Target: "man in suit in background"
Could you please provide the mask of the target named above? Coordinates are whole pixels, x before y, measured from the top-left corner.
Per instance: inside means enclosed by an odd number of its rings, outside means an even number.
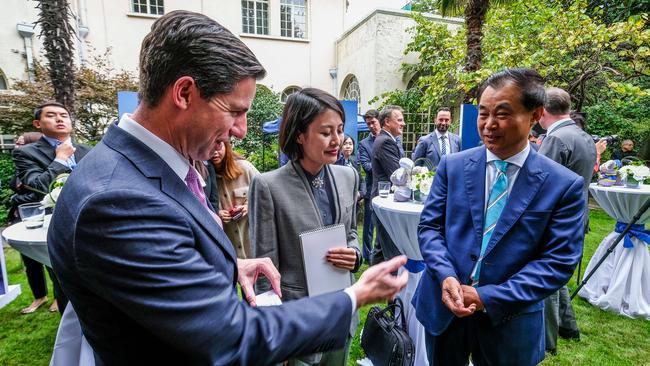
[[[91,148],[86,145],[74,143],[71,138],[72,128],[72,123],[69,111],[63,104],[53,101],[40,104],[35,110],[33,125],[42,132],[43,136],[35,142],[13,150],[13,159],[16,169],[16,175],[26,189],[36,193],[29,196],[36,202],[40,202],[44,196],[44,192],[49,192],[49,186],[59,174],[70,173],[75,169],[77,164],[87,153]],[[62,315],[68,301],[55,275],[48,269],[52,280],[55,300],[49,310],[53,311],[58,310]],[[31,268],[27,271],[42,277],[42,264],[25,256],[25,266]]]
[[[442,158],[429,196],[425,204],[418,230],[419,244],[426,267],[413,299],[417,318],[424,326],[430,365],[467,365],[470,354],[475,365],[535,365],[544,359],[543,300],[568,281],[582,254],[583,227],[574,220],[583,215],[582,191],[583,178],[532,150],[527,139],[530,129],[541,116],[545,98],[542,78],[536,71],[528,69],[507,69],[489,77],[479,90],[478,130],[484,145]]]
[[[436,117],[435,131],[420,138],[412,157],[418,166],[427,166],[431,168],[437,167],[442,156],[460,151],[460,136],[448,131],[451,123],[451,111],[448,107],[443,107],[438,110]],[[424,158],[428,159],[428,163],[421,161],[417,162],[419,158]]]
[[[232,33],[205,15],[184,11],[173,11],[157,19],[143,41],[140,56],[140,104],[133,115],[126,114],[108,132],[67,181],[56,208],[47,238],[53,266],[78,315],[83,333],[94,350],[96,360],[108,365],[159,364],[262,365],[279,363],[291,357],[343,347],[347,339],[352,313],[362,305],[394,296],[406,283],[406,277],[397,278],[389,274],[407,261],[402,257],[368,269],[355,284],[345,290],[270,307],[254,308],[239,299],[236,286],[239,281],[247,301],[255,306],[253,285],[260,273],[269,278],[276,292],[281,295],[279,274],[269,258],[238,260],[232,245],[218,224],[206,201],[199,175],[192,166],[193,161],[211,159],[218,145],[234,136],[244,138],[246,130],[246,115],[255,94],[256,80],[265,76],[265,70],[250,50]]]
[[[371,198],[378,196],[378,182],[385,181],[390,181],[390,176],[395,170],[399,168],[399,160],[404,157],[404,154],[399,148],[397,137],[401,136],[405,125],[401,107],[397,106],[385,106],[379,115],[379,121],[381,129],[374,142],[372,153],[372,187]],[[378,263],[396,256],[400,253],[386,230],[377,217],[373,214],[373,219],[377,232],[377,244],[371,256],[373,263]]]
[[[583,177],[584,182],[582,188],[582,203],[585,209],[582,222],[586,233],[588,226],[588,186],[591,181],[597,157],[596,147],[591,136],[581,129],[570,117],[571,97],[567,92],[559,88],[547,88],[546,93],[546,100],[539,124],[548,132],[538,152],[543,155],[566,167],[575,173]],[[570,298],[568,289],[565,284],[560,290],[547,298],[545,304],[546,349],[553,353],[556,351],[558,333],[565,338],[579,339],[579,331]]]
[[[367,263],[371,263],[372,243],[374,231],[374,225],[372,217],[372,189],[373,185],[372,172],[372,154],[374,141],[381,129],[379,121],[379,112],[374,109],[370,109],[365,113],[364,118],[370,133],[370,134],[359,143],[359,161],[365,173],[366,179],[365,178],[364,203],[364,215],[363,238],[363,256]]]

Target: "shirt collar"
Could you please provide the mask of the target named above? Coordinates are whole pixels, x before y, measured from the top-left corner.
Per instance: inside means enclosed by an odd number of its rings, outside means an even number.
[[[185,178],[191,167],[189,161],[170,145],[148,130],[133,119],[131,114],[125,113],[121,118],[117,126],[131,135],[153,150],[174,172],[184,183]],[[205,182],[199,173],[198,175],[201,186],[205,186]]]
[[[388,130],[384,129],[381,130],[385,131],[396,143],[396,137],[393,136]]]
[[[49,137],[45,135],[43,135],[43,137],[51,146],[56,147],[62,143],[67,142],[65,141],[70,141],[70,137],[69,137],[65,140],[62,141],[55,138]]]
[[[571,118],[564,118],[566,119],[562,119],[555,122],[547,129],[547,135],[551,133],[553,130],[557,129],[559,125],[567,121],[571,121]]]
[[[530,144],[526,142],[525,148],[518,153],[504,160],[511,164],[516,165],[519,169],[523,166],[530,152]],[[487,163],[497,160],[502,160],[490,151],[491,150],[486,149],[487,159],[486,158]]]
[[[443,133],[440,132],[436,129],[434,132],[438,140],[442,136],[447,136],[447,132]]]

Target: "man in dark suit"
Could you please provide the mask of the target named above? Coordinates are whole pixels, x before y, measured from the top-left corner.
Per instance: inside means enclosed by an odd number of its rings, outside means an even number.
[[[404,153],[400,151],[397,139],[402,133],[405,124],[401,107],[395,106],[385,106],[379,115],[379,119],[381,130],[377,136],[373,145],[372,154],[372,187],[371,198],[378,196],[378,182],[385,181],[390,181],[390,176],[395,170],[399,168],[399,160],[404,157]],[[375,214],[373,220],[377,231],[377,244],[371,256],[374,264],[394,257],[400,254],[400,253],[386,230],[377,217]]]
[[[586,233],[588,222],[587,210],[588,194],[588,186],[591,181],[597,156],[595,144],[591,136],[581,129],[570,117],[571,97],[567,92],[559,88],[547,88],[546,93],[546,101],[539,123],[547,132],[546,137],[540,147],[539,153],[546,156],[577,174],[583,177],[584,183],[582,187],[582,203],[585,209],[583,221]],[[546,349],[553,353],[556,349],[558,332],[561,337],[579,339],[579,331],[570,298],[568,289],[565,284],[559,291],[548,297],[545,301]]]
[[[13,150],[13,159],[16,169],[16,175],[26,189],[33,192],[33,194],[24,196],[31,198],[33,202],[40,202],[44,196],[44,192],[49,192],[49,186],[59,174],[71,173],[78,163],[90,150],[90,146],[74,143],[71,138],[72,124],[69,111],[63,104],[52,101],[39,105],[35,110],[33,125],[43,133],[42,137],[35,142]],[[60,286],[56,276],[50,272],[53,283],[53,288],[55,300],[50,309],[52,312],[57,310],[62,314],[68,301]],[[37,277],[42,277],[42,264],[25,256],[25,266],[29,268],[28,272]]]
[[[365,173],[365,187],[363,196],[364,200],[364,215],[363,238],[363,256],[369,264],[371,261],[372,247],[372,242],[374,231],[374,225],[372,217],[372,189],[373,185],[372,172],[372,154],[374,142],[381,129],[379,121],[379,112],[374,109],[370,109],[365,113],[364,118],[370,132],[370,134],[359,143],[359,161]]]
[[[437,167],[442,156],[460,151],[460,136],[448,131],[451,123],[451,110],[445,106],[437,110],[435,131],[420,138],[412,157],[418,166],[427,166],[431,168]],[[428,162],[422,160],[416,161],[422,158],[426,158]]]
[[[155,364],[212,365],[264,365],[278,363],[291,357],[343,347],[347,339],[352,314],[359,306],[393,296],[406,284],[406,277],[395,278],[389,274],[406,261],[404,257],[368,269],[355,284],[345,290],[275,306],[253,308],[238,298],[236,283],[240,283],[246,300],[255,306],[253,285],[260,273],[269,278],[275,291],[281,295],[279,274],[269,258],[238,260],[232,245],[215,220],[216,214],[210,210],[192,161],[210,159],[219,144],[233,136],[243,138],[246,131],[246,114],[254,98],[256,79],[265,76],[265,70],[249,49],[228,30],[204,15],[185,11],[173,11],[156,20],[149,34],[144,38],[140,55],[140,104],[133,115],[125,114],[85,159],[66,183],[51,223],[48,240],[53,267],[78,315],[82,330],[100,363],[111,365]]]
[[[484,145],[442,158],[429,196],[425,204],[418,230],[420,248],[426,267],[413,299],[417,318],[425,326],[430,365],[467,365],[470,354],[475,365],[535,365],[544,359],[543,300],[562,286],[570,277],[582,254],[583,227],[574,220],[585,212],[582,197],[583,178],[531,149],[527,137],[530,129],[541,116],[545,97],[542,78],[536,71],[528,69],[510,69],[491,75],[479,90],[478,129]]]

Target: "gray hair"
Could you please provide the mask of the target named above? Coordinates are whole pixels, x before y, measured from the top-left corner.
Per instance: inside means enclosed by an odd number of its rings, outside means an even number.
[[[546,101],[544,107],[549,114],[557,116],[565,115],[570,113],[571,103],[571,98],[569,94],[564,90],[559,88],[554,87],[546,88]]]
[[[379,118],[380,126],[383,127],[386,121],[392,114],[392,112],[396,110],[402,112],[403,110],[401,107],[393,105],[388,105],[383,108],[379,114]]]
[[[142,42],[139,65],[140,69],[140,83],[139,98],[145,103],[153,107],[157,105],[169,86],[182,76],[189,76],[193,78],[202,98],[206,100],[217,94],[231,92],[238,81],[251,77],[259,79],[265,76],[266,71],[248,47],[238,38],[214,20],[204,15],[187,11],[172,11],[154,22],[150,32]]]

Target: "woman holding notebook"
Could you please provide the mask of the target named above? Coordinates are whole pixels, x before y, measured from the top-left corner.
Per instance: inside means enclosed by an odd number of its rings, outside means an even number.
[[[279,139],[280,148],[290,159],[289,163],[279,169],[256,176],[251,183],[249,198],[250,233],[254,258],[270,257],[281,274],[282,301],[292,300],[308,296],[306,277],[300,242],[300,234],[330,226],[340,224],[344,226],[347,239],[347,246],[333,248],[324,257],[331,266],[351,271],[350,278],[359,269],[361,258],[358,244],[356,220],[356,199],[358,191],[358,175],[355,170],[342,166],[333,165],[337,160],[343,135],[344,112],[340,103],[332,95],[317,89],[307,88],[291,95],[285,105]],[[358,323],[358,314],[355,314],[351,326],[351,331],[347,346],[343,349],[289,360],[289,365],[345,365],[351,338],[354,334]],[[271,289],[267,281],[258,281],[257,292],[261,293]]]

